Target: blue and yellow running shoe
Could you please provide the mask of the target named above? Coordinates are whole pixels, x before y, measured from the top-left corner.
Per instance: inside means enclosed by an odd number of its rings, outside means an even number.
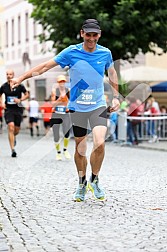
[[[87,192],[88,188],[87,185],[87,181],[85,181],[84,184],[79,184],[77,189],[73,197],[74,201],[79,202],[81,202],[85,200],[85,196]]]
[[[92,193],[95,199],[103,201],[106,200],[105,193],[103,189],[99,186],[99,180],[97,175],[96,177],[93,181],[92,183],[91,180],[89,181],[88,186],[89,189]]]

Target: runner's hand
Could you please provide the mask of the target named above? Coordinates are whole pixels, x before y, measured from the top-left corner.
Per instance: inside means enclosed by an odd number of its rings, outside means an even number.
[[[19,78],[14,78],[10,80],[10,85],[11,89],[13,89],[18,86],[19,86],[21,82],[20,83]]]
[[[117,98],[113,98],[112,102],[112,106],[110,108],[110,112],[113,112],[118,110],[120,106],[120,102]]]
[[[14,102],[17,104],[19,104],[21,101],[22,100],[18,98],[14,98]]]

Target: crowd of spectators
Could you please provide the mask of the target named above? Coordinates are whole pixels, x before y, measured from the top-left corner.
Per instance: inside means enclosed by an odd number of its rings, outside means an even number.
[[[127,124],[126,130],[127,138],[127,142],[132,145],[138,145],[144,138],[148,140],[149,144],[158,141],[159,138],[167,137],[167,120],[163,120],[164,118],[156,120],[156,117],[163,116],[167,115],[167,110],[166,106],[159,106],[159,104],[151,94],[143,104],[140,99],[136,99],[135,97],[126,98],[121,102],[120,109],[118,112],[111,113],[109,117],[110,125],[110,140],[114,142],[118,142],[118,118],[122,112],[126,113],[127,119]],[[122,128],[126,126],[120,125]]]

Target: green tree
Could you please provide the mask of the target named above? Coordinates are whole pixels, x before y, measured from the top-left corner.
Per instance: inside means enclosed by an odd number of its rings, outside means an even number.
[[[111,49],[114,60],[121,59],[119,58],[128,59],[133,58],[140,50],[144,53],[151,51],[155,53],[156,46],[162,48],[162,52],[167,52],[167,44],[166,40],[167,36],[167,10],[166,1],[156,0],[111,0],[113,1],[105,0],[49,0],[27,0],[34,5],[34,10],[32,14],[32,17],[41,24],[46,32],[40,35],[40,41],[46,41],[50,40],[54,42],[53,48],[57,48],[57,53],[69,45],[83,41],[80,37],[79,33],[83,20],[90,18],[95,18],[100,22],[102,31],[102,36],[99,43]]]

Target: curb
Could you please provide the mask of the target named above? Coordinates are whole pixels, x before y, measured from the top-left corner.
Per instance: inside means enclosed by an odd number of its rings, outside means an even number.
[[[134,146],[135,148],[139,148],[139,149],[146,149],[147,150],[163,151],[163,152],[167,152],[167,149],[163,148],[163,147],[151,147],[151,146],[142,146],[142,145],[137,145],[137,146]],[[133,146],[132,147],[133,147]]]

